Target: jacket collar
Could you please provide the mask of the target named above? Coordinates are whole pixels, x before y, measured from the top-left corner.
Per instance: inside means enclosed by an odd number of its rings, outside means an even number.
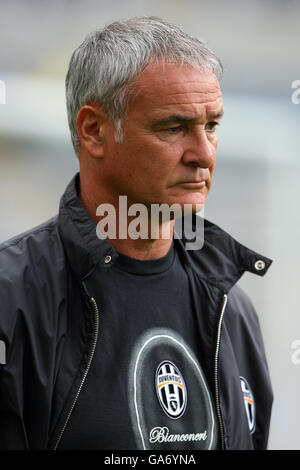
[[[184,247],[185,239],[176,241],[184,259],[198,276],[226,291],[233,286],[245,271],[251,272],[263,276],[273,261],[249,249],[238,242],[226,232],[211,222],[204,220],[204,244],[201,250],[186,251]],[[98,263],[105,265],[105,258],[110,255],[113,261],[118,255],[110,243],[106,240],[102,240],[97,237],[95,224],[79,198],[79,173],[77,173],[67,187],[60,201],[59,216],[59,228],[68,259],[74,272],[82,279],[90,275]]]
[[[99,262],[104,262],[106,257],[114,252],[112,245],[106,240],[100,240],[96,234],[96,225],[85,208],[79,197],[79,184],[80,178],[78,172],[72,179],[68,185],[60,201],[58,221],[60,231],[68,258],[74,272],[82,279],[88,276]]]
[[[204,240],[203,247],[198,250],[185,251],[186,255],[189,259],[189,263],[192,269],[203,279],[207,282],[216,286],[226,292],[238,281],[245,271],[261,276],[265,275],[272,263],[272,260],[248,248],[237,241],[233,237],[216,225],[204,218]],[[182,246],[185,242],[184,237],[183,240],[178,243]]]

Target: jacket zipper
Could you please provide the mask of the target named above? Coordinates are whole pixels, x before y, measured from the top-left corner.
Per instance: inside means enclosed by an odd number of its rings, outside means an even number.
[[[216,407],[217,415],[219,423],[221,446],[222,450],[225,450],[225,445],[224,428],[222,418],[220,402],[219,389],[218,369],[219,359],[220,344],[221,340],[221,335],[222,323],[226,305],[227,303],[227,296],[228,295],[224,294],[223,299],[221,311],[218,324],[217,337],[215,354],[214,371],[215,387]]]
[[[85,381],[91,365],[95,351],[98,337],[99,329],[99,312],[97,304],[94,298],[90,297],[89,300],[92,306],[93,311],[94,315],[94,336],[91,351],[90,350],[87,366],[77,392],[70,409],[65,422],[62,428],[53,450],[56,450],[62,437],[77,401],[80,393]]]

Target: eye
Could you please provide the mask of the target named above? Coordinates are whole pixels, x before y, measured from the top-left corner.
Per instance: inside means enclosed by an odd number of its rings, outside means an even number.
[[[167,132],[173,135],[175,134],[175,135],[183,131],[183,126],[181,125],[178,126],[169,128],[165,130]]]
[[[206,130],[210,132],[212,132],[216,131],[217,126],[221,124],[220,123],[215,121],[213,121],[208,123],[207,123],[205,127]]]

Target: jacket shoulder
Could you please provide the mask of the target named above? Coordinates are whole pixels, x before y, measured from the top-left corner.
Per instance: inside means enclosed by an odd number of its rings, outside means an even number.
[[[0,283],[9,274],[10,279],[13,279],[19,276],[22,267],[28,267],[38,263],[42,252],[46,256],[51,254],[51,248],[57,247],[60,243],[60,238],[57,225],[57,215],[42,224],[18,235],[0,244]]]
[[[57,295],[59,287],[63,280],[65,261],[63,245],[58,231],[57,216],[52,219],[1,244],[0,249],[0,296],[1,300],[0,309],[0,333],[4,329],[7,334],[20,316],[29,318],[47,311],[47,305],[52,305]]]
[[[33,276],[38,279],[42,272],[45,272],[46,266],[49,262],[55,270],[55,264],[62,250],[62,244],[58,230],[57,221],[57,216],[52,218],[40,225],[10,239],[0,244],[0,287],[7,283],[14,284],[16,288],[19,282],[23,282],[26,286],[26,281]]]
[[[0,243],[0,256],[1,258],[6,256],[13,252],[14,247],[19,247],[19,249],[26,248],[28,242],[34,241],[38,242],[41,238],[39,235],[47,236],[49,233],[54,232],[57,226],[57,215],[39,225],[21,233],[5,241]]]

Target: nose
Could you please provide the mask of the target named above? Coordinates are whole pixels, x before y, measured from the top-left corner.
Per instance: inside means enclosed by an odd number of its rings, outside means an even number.
[[[210,168],[213,164],[215,160],[216,152],[217,140],[216,135],[213,139],[209,138],[203,126],[201,128],[191,134],[186,141],[183,155],[182,159],[183,163],[188,165],[195,166],[203,168]]]

